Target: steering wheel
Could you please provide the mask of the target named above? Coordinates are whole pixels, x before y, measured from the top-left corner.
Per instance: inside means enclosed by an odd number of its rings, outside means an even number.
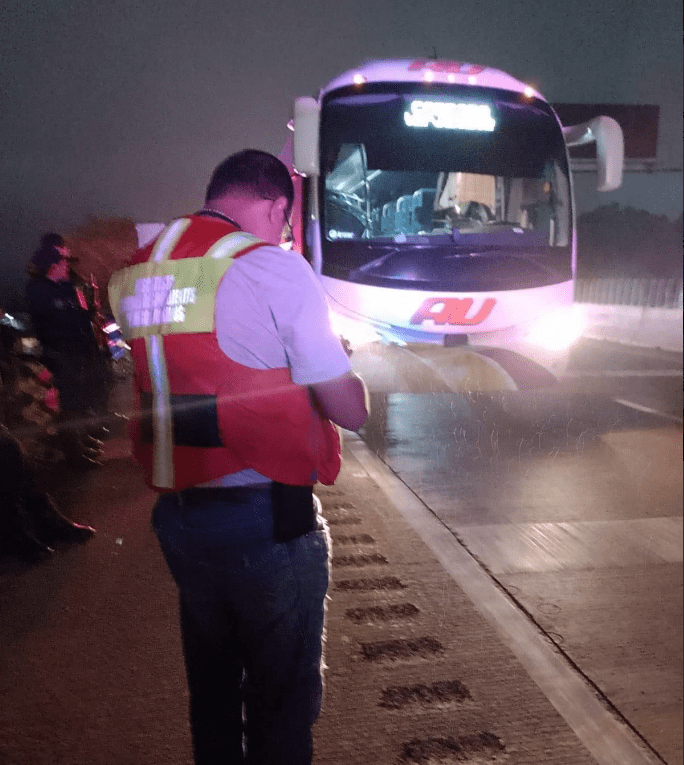
[[[487,223],[494,220],[494,216],[490,208],[486,205],[482,203],[474,201],[470,201],[467,205],[464,213],[464,217],[473,219],[481,222],[482,223]]]

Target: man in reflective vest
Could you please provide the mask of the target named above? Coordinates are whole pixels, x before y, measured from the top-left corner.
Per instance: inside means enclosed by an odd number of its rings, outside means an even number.
[[[276,247],[287,224],[295,193],[287,168],[269,153],[248,149],[228,158],[214,170],[202,211],[173,221],[152,243],[138,251],[130,266],[112,276],[109,292],[116,319],[132,349],[139,414],[133,427],[134,451],[149,484],[160,492],[152,522],[179,592],[182,636],[190,696],[190,714],[195,764],[309,765],[312,757],[311,728],[320,711],[322,689],[321,666],[324,602],[328,581],[328,538],[312,488],[317,481],[332,484],[339,470],[339,439],[334,424],[357,430],[367,417],[363,384],[351,371],[348,356],[330,329],[324,293],[308,264],[299,254]]]

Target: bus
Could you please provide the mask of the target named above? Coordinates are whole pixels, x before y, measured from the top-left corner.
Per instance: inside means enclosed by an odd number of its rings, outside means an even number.
[[[334,328],[351,348],[370,342],[409,345],[427,343],[466,350],[496,369],[501,390],[546,385],[562,373],[570,348],[582,333],[572,309],[577,257],[573,187],[567,147],[596,142],[598,190],[611,191],[621,184],[624,151],[621,127],[611,118],[601,116],[580,125],[564,126],[538,90],[497,69],[460,62],[433,59],[373,60],[340,75],[323,87],[317,97],[296,98],[290,135],[280,157],[291,169],[296,191],[293,219],[295,246],[311,264],[326,292]]]

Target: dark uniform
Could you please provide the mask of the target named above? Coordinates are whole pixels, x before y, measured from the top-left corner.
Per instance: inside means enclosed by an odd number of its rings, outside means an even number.
[[[104,373],[102,353],[95,339],[89,310],[81,304],[77,290],[70,282],[55,282],[43,277],[38,277],[30,280],[27,289],[27,300],[35,334],[41,345],[43,362],[53,374],[54,382],[59,393],[61,410],[65,417],[82,415],[88,412],[104,413],[106,409],[106,396],[107,390]]]
[[[41,346],[41,360],[52,374],[59,397],[61,446],[70,457],[85,458],[90,461],[97,457],[99,444],[93,437],[101,429],[92,417],[102,418],[106,415],[108,394],[108,372],[106,358],[96,339],[91,319],[91,312],[83,296],[70,281],[68,264],[69,258],[63,239],[58,234],[47,234],[29,264],[31,278],[27,286],[26,296],[34,332]]]

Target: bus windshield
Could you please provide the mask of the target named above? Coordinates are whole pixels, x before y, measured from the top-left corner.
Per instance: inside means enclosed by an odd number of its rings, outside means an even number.
[[[453,249],[498,250],[570,248],[572,215],[567,160],[561,129],[549,106],[540,100],[528,101],[520,94],[477,87],[391,84],[370,86],[361,94],[350,88],[328,94],[322,108],[320,187],[324,243],[359,243],[374,251],[374,245],[448,244]]]

